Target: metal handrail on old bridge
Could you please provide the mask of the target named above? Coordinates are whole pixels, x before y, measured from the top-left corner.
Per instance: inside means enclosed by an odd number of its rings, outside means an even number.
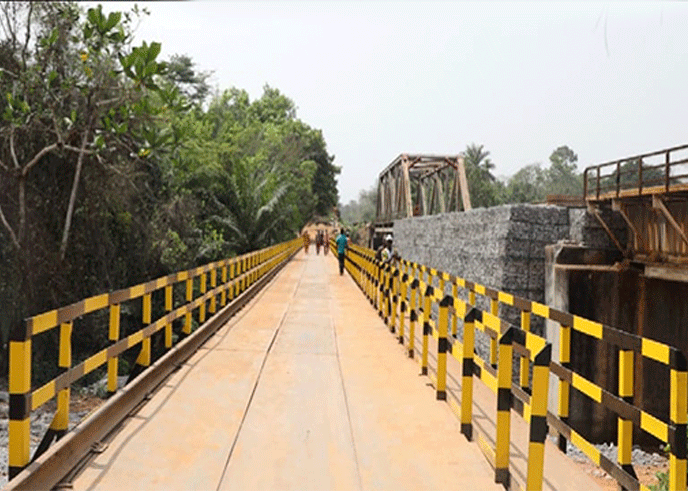
[[[406,324],[408,319],[408,354],[415,357],[415,328],[422,322],[421,373],[428,374],[429,336],[437,340],[435,373],[431,377],[438,399],[446,399],[461,421],[461,429],[468,439],[472,439],[472,414],[473,374],[497,395],[497,427],[494,449],[478,434],[479,444],[495,470],[495,480],[508,486],[513,474],[509,463],[510,429],[510,408],[514,408],[530,425],[528,468],[523,489],[541,490],[544,470],[544,445],[548,423],[558,436],[559,449],[565,452],[568,440],[611,476],[626,490],[650,490],[639,482],[632,466],[633,429],[639,428],[670,446],[669,490],[686,490],[686,425],[688,417],[688,369],[685,356],[677,348],[481,285],[435,269],[404,260],[398,266],[380,263],[371,249],[351,245],[347,253],[347,269],[400,342],[404,343]],[[613,462],[568,424],[571,386],[586,395],[589,399],[615,413],[618,418],[618,459]],[[570,363],[572,329],[592,339],[618,347],[618,394],[611,393],[575,371]],[[670,401],[669,422],[634,405],[633,400],[633,369],[636,356],[662,363],[669,371],[670,385],[668,397]],[[559,334],[558,359],[550,359],[551,345],[544,339],[530,332],[531,316],[552,321]],[[447,389],[447,354],[461,362],[461,395]],[[547,410],[549,372],[558,379],[557,401],[557,415]],[[474,350],[476,328],[490,338],[489,359],[484,359]],[[499,317],[501,304],[520,310],[520,326],[513,325]],[[512,383],[512,358],[514,354],[519,360],[518,384]],[[489,312],[478,307],[488,303]]]
[[[587,167],[584,171],[584,198],[597,200],[681,191],[688,191],[688,145],[683,145],[638,155]]]
[[[584,173],[584,197],[589,211],[599,222],[617,248],[626,256],[645,263],[664,263],[685,264],[688,260],[688,230],[686,224],[688,217],[688,144],[586,167]],[[629,231],[627,243],[622,244],[612,231],[610,226],[597,208],[614,210],[625,221]]]

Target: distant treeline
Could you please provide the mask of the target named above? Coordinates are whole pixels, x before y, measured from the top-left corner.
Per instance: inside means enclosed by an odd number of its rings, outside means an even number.
[[[538,163],[526,165],[504,182],[500,180],[494,175],[495,165],[482,145],[469,144],[463,153],[468,185],[473,208],[494,206],[502,204],[521,203],[536,203],[545,201],[547,195],[569,195],[583,197],[583,175],[577,169],[577,155],[567,146],[561,146],[554,150],[549,158],[549,167],[544,167]],[[375,219],[376,211],[377,186],[373,185],[370,189],[360,190],[358,199],[341,206],[341,216],[345,223],[370,222]]]

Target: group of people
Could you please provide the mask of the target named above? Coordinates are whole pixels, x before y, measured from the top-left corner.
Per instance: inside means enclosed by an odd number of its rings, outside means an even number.
[[[375,258],[383,263],[392,263],[399,259],[398,253],[393,250],[393,241],[392,236],[388,234],[385,238],[384,244],[377,249]],[[349,245],[349,239],[343,227],[335,240],[338,256],[340,276],[344,274],[345,262],[346,251]],[[316,246],[316,252],[318,255],[322,246],[324,249],[324,254],[327,254],[329,246],[329,235],[327,231],[317,231],[315,240]],[[304,251],[307,255],[309,249],[311,238],[306,230],[303,234],[304,247]]]
[[[316,254],[320,254],[320,249],[323,248],[324,255],[328,255],[329,245],[329,234],[327,230],[318,230],[316,233],[315,242],[316,250]],[[311,239],[310,234],[305,230],[302,235],[303,239],[304,251],[307,254],[309,250]]]

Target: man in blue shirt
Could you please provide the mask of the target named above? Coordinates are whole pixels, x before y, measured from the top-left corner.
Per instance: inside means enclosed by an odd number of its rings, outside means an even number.
[[[345,254],[348,244],[348,239],[345,233],[345,231],[342,227],[340,235],[337,237],[336,241],[339,263],[340,275],[343,275],[344,269]]]

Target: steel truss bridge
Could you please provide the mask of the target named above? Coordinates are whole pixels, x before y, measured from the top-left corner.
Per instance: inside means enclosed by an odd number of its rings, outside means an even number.
[[[471,210],[471,203],[466,176],[463,155],[401,154],[381,172],[378,182],[376,216],[375,228],[378,234],[388,231],[390,224],[396,219],[454,211]]]

